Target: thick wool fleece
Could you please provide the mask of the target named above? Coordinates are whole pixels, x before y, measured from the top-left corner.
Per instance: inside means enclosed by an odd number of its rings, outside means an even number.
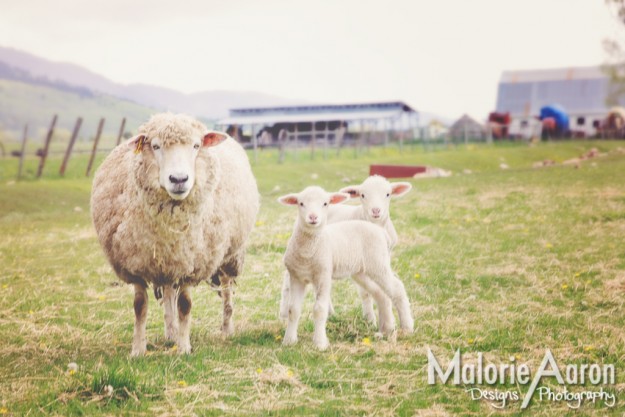
[[[193,285],[212,276],[221,268],[231,271],[235,277],[242,267],[246,240],[254,224],[259,206],[259,197],[256,184],[246,155],[240,145],[230,138],[213,147],[201,149],[196,161],[196,181],[188,197],[180,201],[173,200],[159,184],[159,170],[149,145],[151,138],[158,137],[164,147],[179,143],[190,143],[192,137],[201,137],[208,131],[202,124],[187,116],[165,114],[155,116],[140,128],[139,134],[147,136],[142,151],[137,153],[131,143],[127,142],[116,147],[103,163],[95,175],[91,200],[92,218],[102,247],[117,275],[125,282],[159,286],[176,284]]]

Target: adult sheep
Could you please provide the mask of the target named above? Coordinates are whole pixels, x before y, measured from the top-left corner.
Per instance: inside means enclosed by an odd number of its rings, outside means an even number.
[[[189,288],[209,279],[218,286],[223,300],[223,332],[227,335],[233,333],[232,312],[232,287],[235,277],[242,271],[246,240],[254,224],[259,206],[259,193],[246,154],[238,143],[223,133],[211,131],[188,115],[157,114],[139,128],[138,135],[115,148],[102,164],[95,175],[91,199],[92,218],[101,245],[116,274],[122,281],[134,285],[134,301],[135,321],[131,355],[138,356],[146,352],[147,287],[151,285],[163,292],[165,304],[165,331],[167,337],[177,341],[179,353],[190,353],[191,296]]]

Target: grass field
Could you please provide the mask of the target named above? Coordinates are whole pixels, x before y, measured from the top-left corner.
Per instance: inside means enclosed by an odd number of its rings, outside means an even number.
[[[427,151],[420,148],[373,150],[356,158],[351,151],[324,161],[301,152],[277,166],[273,152],[261,152],[254,168],[262,196],[261,212],[250,242],[244,275],[238,281],[235,310],[236,336],[224,341],[220,335],[221,302],[206,284],[193,289],[192,355],[180,357],[164,339],[161,308],[151,299],[148,322],[148,356],[129,359],[134,317],[131,288],[119,283],[100,250],[89,217],[90,180],[84,178],[85,157],[77,157],[65,180],[55,176],[59,161],[52,161],[46,179],[14,182],[16,161],[0,158],[0,415],[133,415],[150,416],[231,415],[411,415],[428,416],[465,415],[599,416],[623,414],[625,327],[625,154],[618,149],[623,142],[569,142],[536,145],[507,144]],[[312,347],[312,294],[308,294],[300,327],[300,344],[287,348],[280,346],[284,328],[277,318],[282,272],[281,260],[296,212],[274,202],[278,196],[314,183],[332,190],[365,179],[373,162],[434,165],[455,171],[451,178],[413,180],[414,190],[391,207],[400,239],[393,256],[393,267],[405,283],[417,325],[414,335],[399,335],[396,342],[375,339],[375,331],[362,320],[355,286],[344,280],[332,289],[336,313],[327,323],[331,349],[320,353]],[[472,401],[464,386],[427,384],[427,347],[446,365],[458,348],[470,363],[480,351],[491,363],[527,363],[535,373],[548,347],[560,365],[585,363],[614,364],[617,370],[617,383],[603,388],[620,397],[614,409],[597,402],[572,411],[564,402],[535,401],[522,413],[519,402],[512,402],[503,410],[494,409],[487,401]],[[532,170],[532,163],[548,158],[562,161],[585,152],[593,146],[608,154],[583,163],[578,170],[566,165]],[[495,385],[489,389],[526,391],[528,386]],[[600,389],[589,384],[569,390]],[[551,377],[544,382],[557,389]],[[78,371],[67,368],[74,361]]]

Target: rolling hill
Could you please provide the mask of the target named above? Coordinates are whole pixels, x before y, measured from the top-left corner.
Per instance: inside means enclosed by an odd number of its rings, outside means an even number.
[[[226,116],[230,108],[237,107],[301,104],[302,100],[287,99],[267,94],[255,92],[243,92],[216,90],[187,94],[171,89],[143,84],[132,84],[126,85],[114,82],[94,72],[75,64],[51,61],[20,50],[0,46],[0,78],[7,78],[3,73],[1,65],[8,66],[11,70],[25,74],[27,79],[19,79],[29,83],[39,83],[56,84],[64,88],[72,87],[79,88],[85,88],[92,92],[108,95],[133,102],[159,110],[168,110],[176,112],[184,112],[206,119],[214,119]]]

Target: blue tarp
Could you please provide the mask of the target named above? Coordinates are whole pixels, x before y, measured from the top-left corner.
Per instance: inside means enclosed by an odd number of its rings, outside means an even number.
[[[569,130],[569,117],[565,110],[561,106],[557,105],[549,105],[543,106],[540,110],[540,119],[543,120],[546,118],[551,118],[555,119],[557,128],[559,131],[564,132]]]

